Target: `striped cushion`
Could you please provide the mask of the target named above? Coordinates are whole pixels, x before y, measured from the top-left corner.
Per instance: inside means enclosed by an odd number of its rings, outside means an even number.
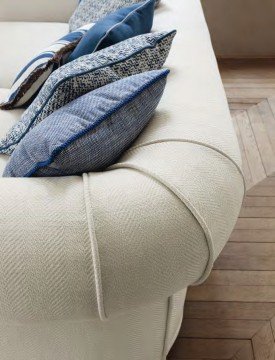
[[[114,163],[117,159],[130,145],[148,123],[152,116],[162,96],[169,70],[155,70],[157,71],[146,72],[128,77],[102,87],[80,97],[53,113],[29,133],[14,152],[4,172],[4,177],[56,176],[74,175],[86,172],[101,170]]]
[[[30,61],[21,71],[17,76],[14,82],[6,100],[0,105],[0,109],[10,109],[28,104],[37,93],[43,84],[54,70],[62,65],[84,35],[94,24],[88,24],[68,34],[55,42],[41,52]]]
[[[176,31],[166,31],[141,35],[131,38],[92,54],[86,55],[61,67],[55,71],[50,76],[33,102],[23,114],[20,120],[11,128],[6,136],[0,142],[0,153],[11,154],[19,143],[30,130],[55,111],[71,101],[93,90],[122,78],[142,72],[159,69],[162,67],[169,53]]]

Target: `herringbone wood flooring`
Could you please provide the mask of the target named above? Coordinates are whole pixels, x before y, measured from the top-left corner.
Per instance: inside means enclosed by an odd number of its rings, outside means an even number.
[[[213,360],[229,359],[240,360],[275,360],[275,60],[241,61],[225,60],[219,64],[242,154],[244,172],[248,189],[238,221],[229,242],[216,262],[210,277],[202,286],[189,288],[183,322],[178,339],[170,353],[169,359],[200,360],[204,359]]]

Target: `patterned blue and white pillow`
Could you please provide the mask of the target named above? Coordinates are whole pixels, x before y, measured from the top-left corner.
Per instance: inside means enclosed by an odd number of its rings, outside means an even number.
[[[6,110],[25,105],[32,99],[53,71],[63,64],[79,42],[83,36],[95,24],[88,24],[70,33],[58,40],[42,51],[31,60],[20,72],[15,79],[7,98],[4,102],[0,104],[0,108]]]
[[[131,144],[149,122],[160,100],[164,90],[169,70],[157,70],[134,75],[102,87],[78,98],[53,113],[29,133],[13,153],[3,175],[5,177],[57,176],[77,175],[84,172],[99,171],[113,164]]]
[[[124,41],[89,55],[84,56],[61,67],[52,73],[33,102],[23,114],[19,122],[13,125],[4,139],[0,140],[0,153],[5,154],[11,154],[30,129],[31,129],[56,110],[73,100],[95,89],[125,77],[147,71],[159,69],[162,67],[169,53],[176,31],[163,32],[144,34]]]
[[[70,30],[73,31],[78,28],[86,24],[91,23],[95,23],[100,20],[107,15],[121,8],[133,5],[140,2],[140,0],[80,0],[77,8],[70,19],[69,24]],[[161,0],[156,0],[156,6],[160,1]]]

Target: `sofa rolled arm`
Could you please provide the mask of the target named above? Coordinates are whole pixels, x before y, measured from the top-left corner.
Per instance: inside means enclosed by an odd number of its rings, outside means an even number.
[[[68,22],[69,19],[76,7],[78,2],[78,0],[12,0],[0,0],[0,21],[11,21],[54,22]]]
[[[237,166],[229,158],[210,148],[196,144],[177,141],[166,141],[137,147],[127,152],[120,162],[105,172],[85,174],[81,177],[71,177],[56,179],[0,179],[0,222],[1,236],[0,259],[0,315],[7,320],[28,321],[81,318],[85,317],[105,319],[114,314],[167,297],[183,288],[203,280],[208,274],[215,259],[228,239],[238,215],[243,195],[243,180]]]
[[[88,216],[90,220],[91,238],[94,243],[94,261],[97,287],[99,315],[103,319],[114,313],[155,300],[167,297],[183,288],[203,282],[209,274],[214,262],[226,243],[236,223],[244,194],[244,182],[239,166],[223,152],[208,146],[174,139],[133,147],[109,172],[85,175],[88,204]]]

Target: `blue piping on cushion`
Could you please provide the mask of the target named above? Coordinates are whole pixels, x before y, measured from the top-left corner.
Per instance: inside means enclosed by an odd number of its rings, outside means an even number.
[[[117,23],[110,28],[101,39],[98,43],[93,52],[97,51],[98,48],[105,39],[107,38],[111,31],[112,31],[118,26],[119,26],[128,20],[129,17],[133,15],[133,13],[134,13],[146,6],[148,6],[146,5],[152,1],[153,1],[155,5],[155,0],[148,0],[140,4],[139,7],[131,11],[123,20],[118,23]],[[151,29],[150,30],[151,32]]]
[[[38,163],[26,174],[22,177],[30,177],[35,174],[36,171],[52,163],[57,155],[63,150],[67,148],[70,144],[87,134],[88,132],[92,131],[105,120],[111,116],[119,110],[124,106],[128,104],[146,90],[154,84],[160,80],[167,77],[170,72],[170,69],[165,69],[161,74],[157,76],[125,99],[120,102],[113,108],[103,115],[94,123],[90,126],[79,133],[73,136],[64,143],[55,149],[51,155],[47,160]]]
[[[44,105],[37,113],[26,129],[25,131],[17,141],[10,143],[4,147],[0,147],[0,151],[8,148],[11,146],[19,143],[29,130],[36,119],[40,114],[43,110],[52,96],[55,90],[67,80],[69,80],[72,78],[84,75],[92,71],[90,70],[88,70],[76,75],[72,75],[63,79],[57,84],[56,84],[51,93],[45,101]],[[142,52],[147,49],[153,48],[160,42],[164,39],[172,34],[176,34],[178,30],[172,30],[159,39],[155,41],[154,45],[150,45],[146,46],[132,54],[123,59],[114,62],[109,65],[102,65],[92,70],[93,71],[99,70],[102,68],[115,65],[120,63],[121,62],[126,61],[132,57]]]

